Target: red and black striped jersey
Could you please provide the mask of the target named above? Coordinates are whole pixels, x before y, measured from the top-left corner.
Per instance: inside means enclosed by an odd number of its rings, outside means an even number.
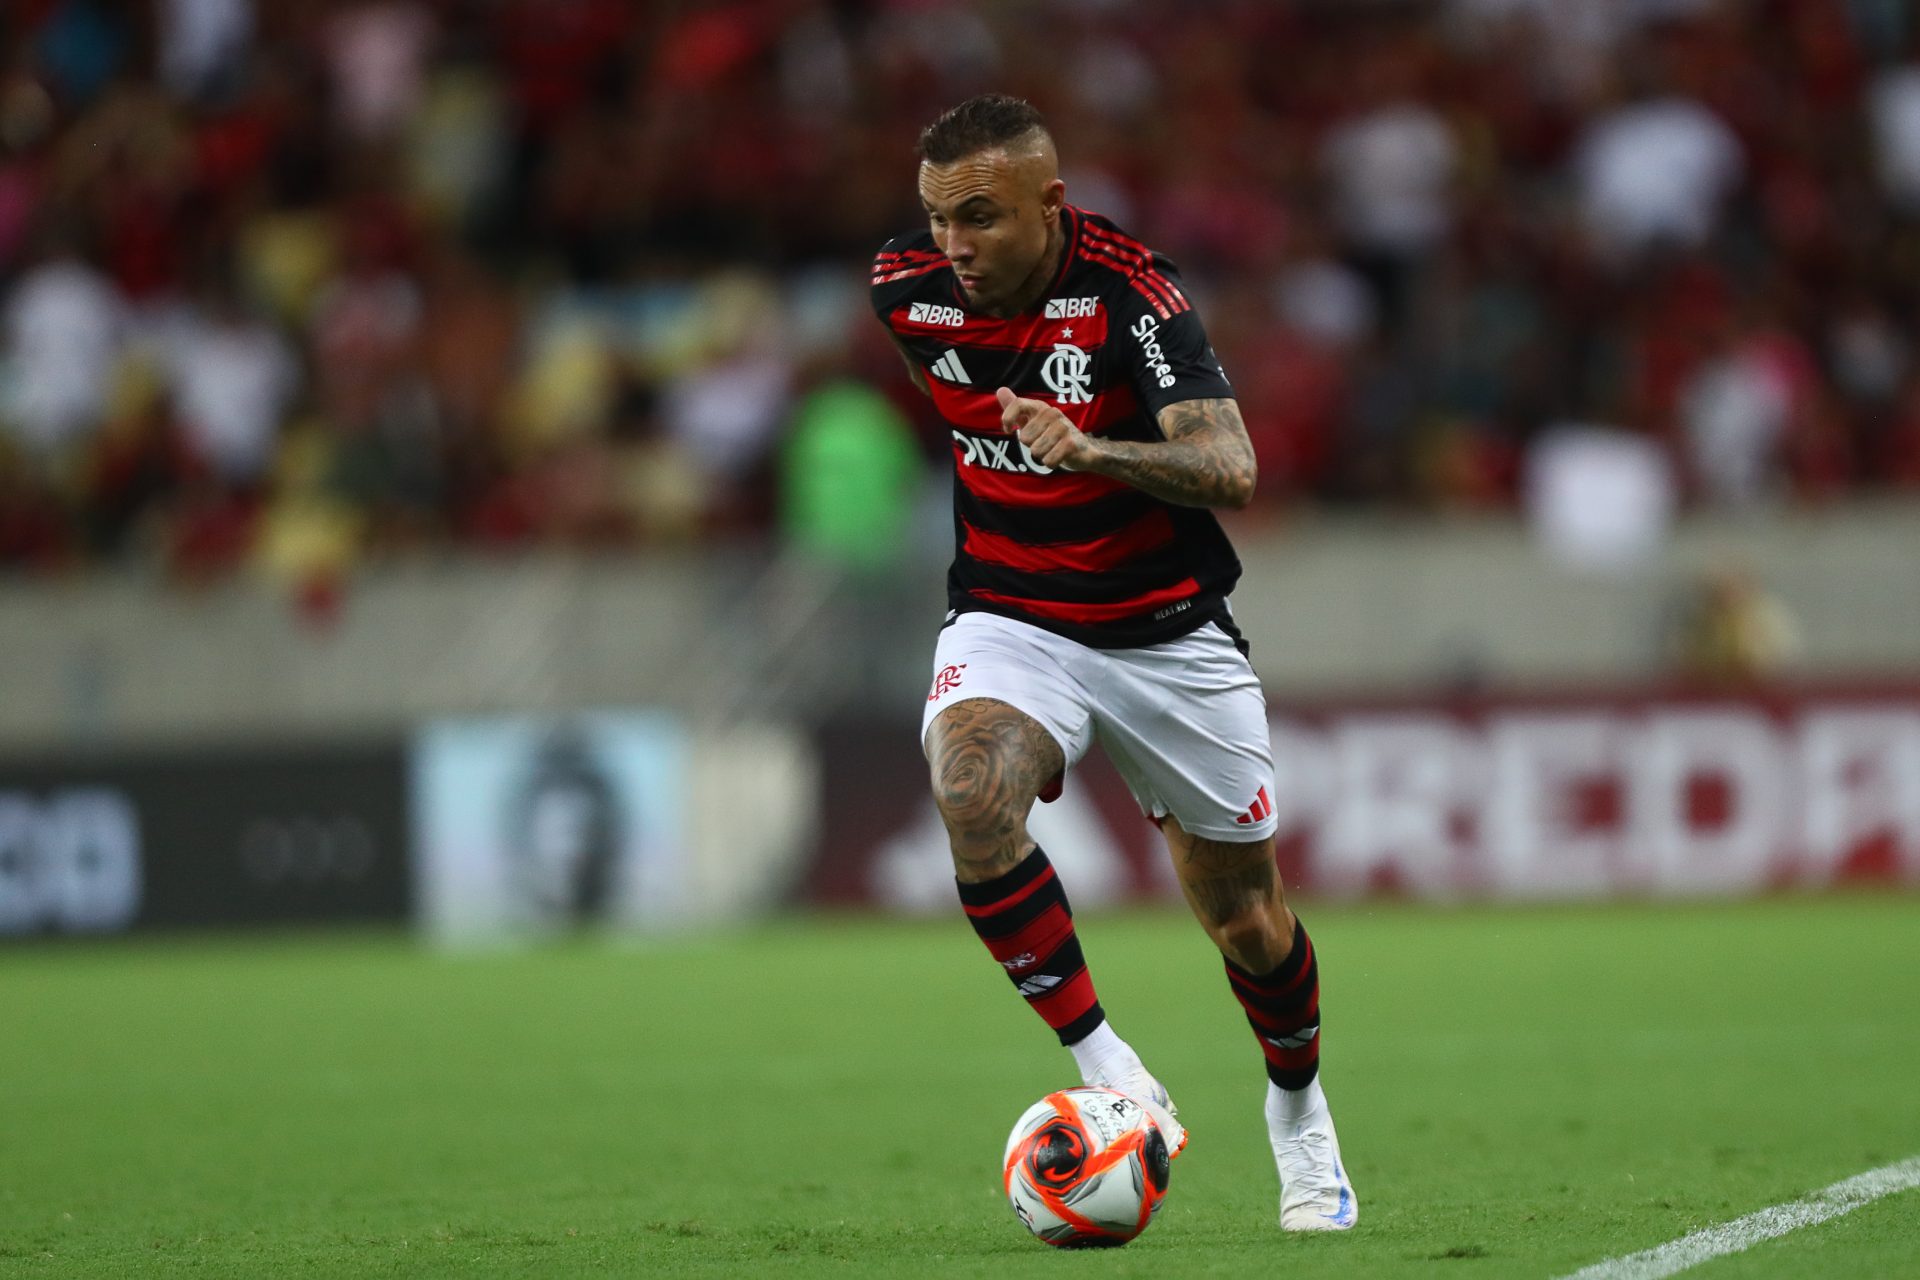
[[[1171,262],[1120,231],[1106,218],[1067,205],[1061,214],[1067,247],[1054,284],[1029,312],[1005,320],[971,310],[945,258],[925,230],[890,241],[874,259],[870,296],[878,316],[924,373],[937,409],[952,431],[957,552],[948,578],[951,609],[999,613],[1096,647],[1136,647],[1171,640],[1215,620],[1231,629],[1224,603],[1241,570],[1232,547],[1210,510],[1169,504],[1117,479],[1040,466],[1017,437],[1002,433],[997,387],[1056,406],[1085,432],[1131,442],[1163,440],[1155,417],[1166,405],[1194,399],[1234,396]]]

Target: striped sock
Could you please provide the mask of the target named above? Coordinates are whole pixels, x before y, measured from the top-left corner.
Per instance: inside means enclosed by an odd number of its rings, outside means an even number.
[[[1043,851],[1037,848],[1019,865],[995,880],[977,883],[956,882],[961,902],[972,926],[1032,1008],[1054,1029],[1063,1045],[1072,1045],[1096,1029],[1105,1019],[1073,927],[1070,905],[1058,878]]]
[[[1261,1044],[1270,1081],[1283,1090],[1305,1089],[1317,1076],[1319,1048],[1319,997],[1317,961],[1305,928],[1296,918],[1294,944],[1287,957],[1271,973],[1255,975],[1226,960],[1226,967],[1231,986]]]

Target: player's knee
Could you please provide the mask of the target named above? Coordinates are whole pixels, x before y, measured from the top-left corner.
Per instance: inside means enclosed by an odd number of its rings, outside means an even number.
[[[1019,826],[1025,812],[1021,797],[1004,769],[997,769],[985,756],[937,764],[933,779],[934,801],[947,828],[957,842],[997,842]]]
[[[948,710],[931,739],[930,757],[932,790],[938,810],[957,846],[974,843],[1000,844],[1020,829],[1038,790],[1032,779],[1055,761],[1043,760],[1043,748],[1052,747],[1043,730],[1011,708],[981,700]]]

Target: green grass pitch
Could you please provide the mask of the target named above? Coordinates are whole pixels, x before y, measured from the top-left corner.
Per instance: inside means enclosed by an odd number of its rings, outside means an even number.
[[[140,941],[0,950],[0,1275],[10,1276],[1141,1276],[1560,1276],[1920,1152],[1920,898],[1841,896],[1719,905],[1515,909],[1303,906],[1322,956],[1326,1082],[1363,1210],[1358,1230],[1339,1237],[1283,1237],[1261,1122],[1259,1056],[1205,939],[1186,918],[1158,912],[1083,917],[1081,934],[1114,1023],[1170,1086],[1193,1133],[1159,1221],[1127,1250],[1065,1255],[1030,1240],[999,1196],[995,1169],[1006,1130],[1028,1101],[1074,1080],[1071,1065],[957,918],[916,924],[830,917],[686,939],[453,956],[386,935]],[[1920,1276],[1920,1190],[1700,1267],[1704,1276]]]

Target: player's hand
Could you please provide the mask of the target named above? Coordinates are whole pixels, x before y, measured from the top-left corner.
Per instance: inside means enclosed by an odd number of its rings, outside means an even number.
[[[1010,434],[1016,434],[1036,462],[1045,467],[1068,470],[1087,470],[1099,450],[1096,442],[1082,432],[1057,408],[1037,400],[1019,397],[1005,386],[997,388],[996,395],[1001,408],[1003,428]]]

